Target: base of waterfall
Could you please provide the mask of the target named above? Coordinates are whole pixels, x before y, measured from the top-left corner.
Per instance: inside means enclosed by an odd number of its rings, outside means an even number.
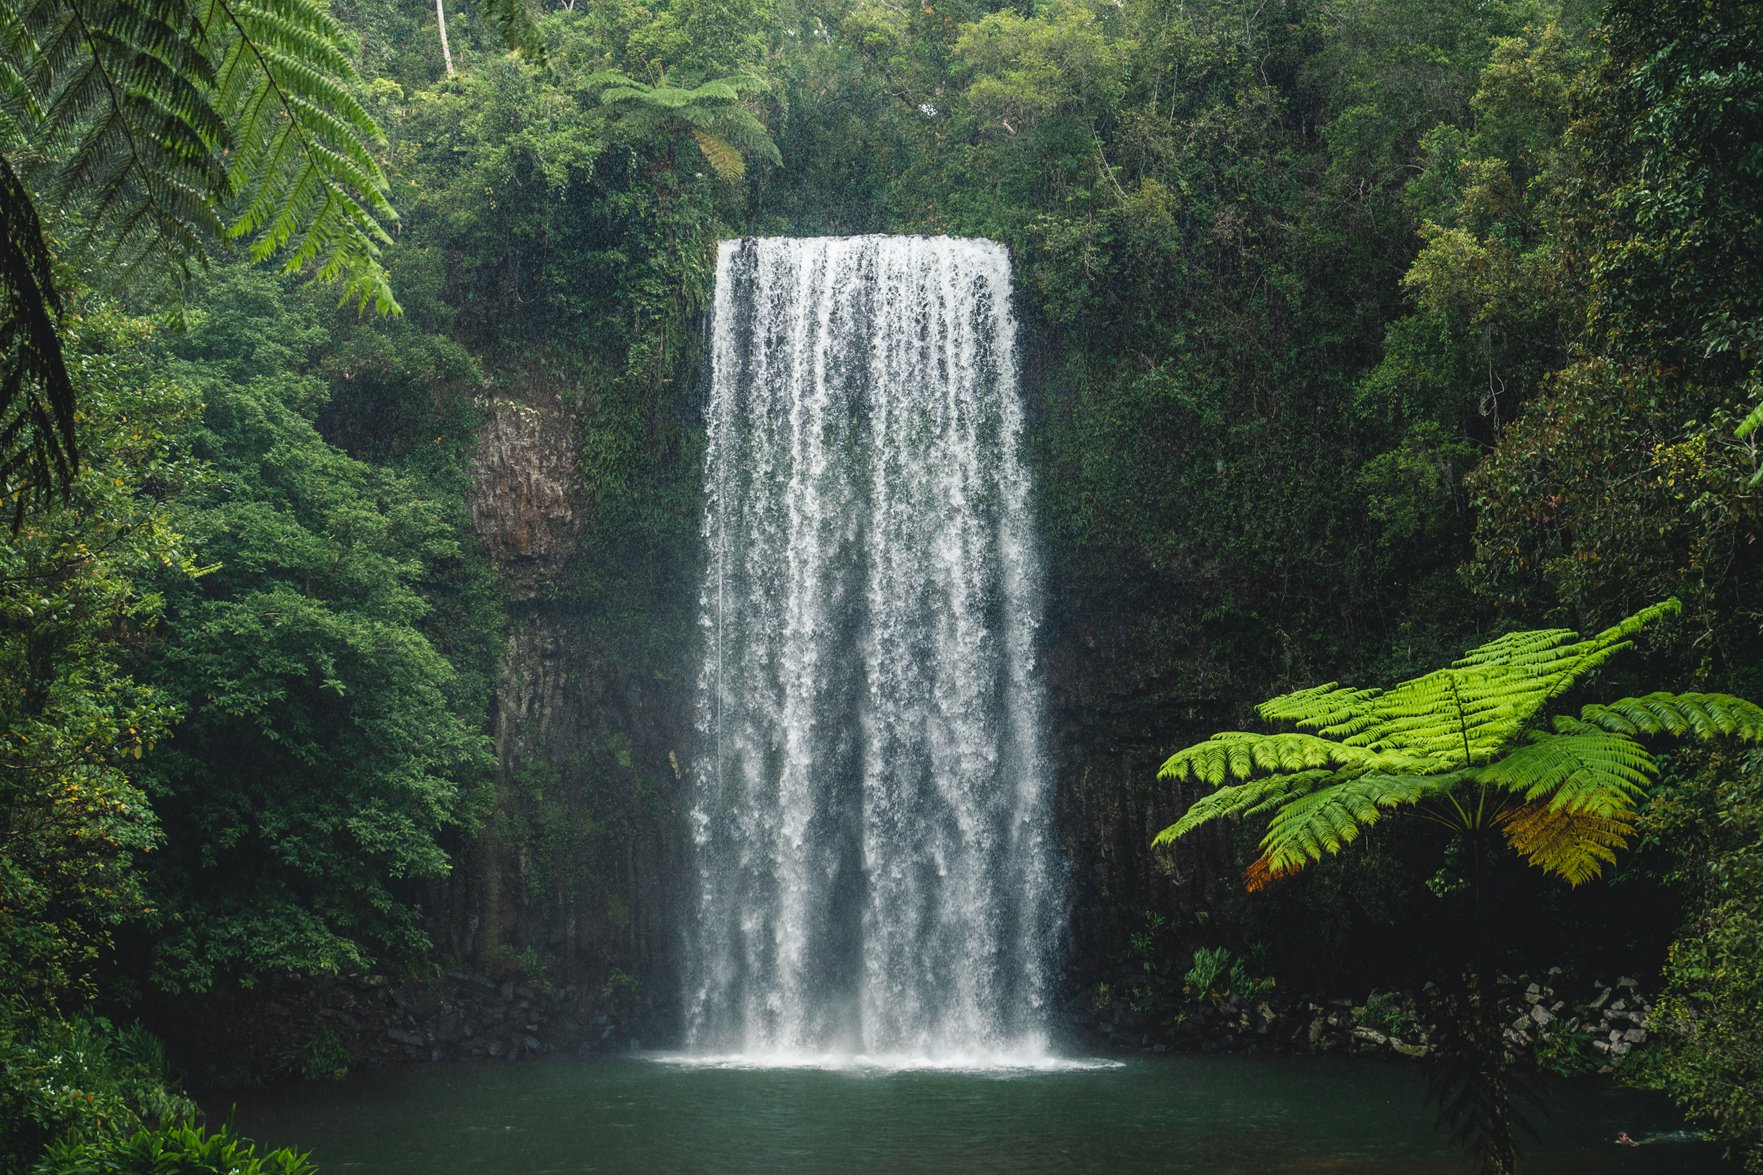
[[[899,1073],[941,1073],[1007,1077],[1120,1068],[1124,1062],[1109,1059],[1056,1056],[1043,1050],[1025,1049],[1010,1051],[983,1051],[930,1054],[838,1052],[799,1050],[778,1050],[721,1054],[677,1052],[640,1054],[652,1062],[681,1068],[719,1070],[802,1070],[884,1076]]]
[[[323,1170],[395,1175],[598,1172],[607,1175],[770,1175],[782,1171],[887,1175],[943,1171],[972,1175],[1265,1175],[1269,1172],[1429,1175],[1461,1169],[1460,1155],[1433,1123],[1421,1068],[1379,1058],[1182,1055],[1136,1055],[1105,1066],[1048,1056],[1017,1058],[1027,1065],[1063,1064],[1064,1069],[983,1068],[972,1071],[828,1069],[829,1057],[804,1056],[798,1068],[760,1067],[752,1057],[650,1056],[545,1057],[529,1062],[413,1065],[351,1075],[344,1080],[212,1092],[202,1103],[211,1116],[268,1145],[298,1145]],[[1540,1139],[1524,1153],[1524,1175],[1722,1175],[1720,1149],[1679,1134],[1685,1123],[1663,1097],[1595,1081],[1562,1081],[1544,1073],[1538,1085],[1548,1112],[1534,1116]],[[1623,1149],[1610,1143],[1619,1131],[1655,1144]]]

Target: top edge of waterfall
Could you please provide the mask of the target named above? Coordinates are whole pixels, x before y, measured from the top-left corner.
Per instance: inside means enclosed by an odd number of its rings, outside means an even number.
[[[719,252],[727,253],[748,242],[763,244],[785,243],[794,244],[845,244],[899,242],[919,242],[941,245],[970,246],[1008,255],[1008,247],[1001,242],[989,238],[952,236],[945,234],[897,234],[875,233],[870,234],[804,236],[780,235],[751,235],[719,240]]]

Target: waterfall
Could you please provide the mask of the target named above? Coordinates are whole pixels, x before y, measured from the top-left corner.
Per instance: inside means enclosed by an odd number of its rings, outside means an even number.
[[[687,1038],[693,1049],[763,1055],[832,1054],[981,1059],[1042,1053],[1051,946],[1059,920],[1035,643],[1041,604],[1029,502],[1008,253],[988,241],[874,236],[853,238],[748,239],[721,245],[715,287],[703,532],[707,555],[700,610],[704,649],[697,704],[703,744],[692,778],[696,903],[686,996]]]

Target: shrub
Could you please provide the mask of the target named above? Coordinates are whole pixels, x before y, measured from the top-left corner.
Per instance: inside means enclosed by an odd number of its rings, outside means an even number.
[[[108,1136],[81,1142],[66,1140],[52,1147],[35,1169],[34,1175],[143,1175],[175,1172],[184,1175],[310,1175],[317,1170],[305,1155],[284,1147],[258,1156],[254,1142],[234,1135],[226,1124],[212,1133],[187,1121],[154,1129],[144,1129],[127,1136]]]
[[[126,1133],[190,1117],[197,1109],[168,1082],[163,1053],[157,1039],[138,1025],[120,1029],[101,1017],[83,1015],[67,1020],[27,1016],[15,1006],[0,1009],[0,1171],[23,1171],[51,1140],[92,1138]]]

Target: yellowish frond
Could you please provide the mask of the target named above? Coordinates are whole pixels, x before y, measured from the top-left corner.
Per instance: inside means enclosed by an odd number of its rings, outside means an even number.
[[[694,127],[691,133],[701,152],[719,177],[730,182],[741,179],[745,172],[745,163],[738,151],[721,139],[704,130]]]
[[[1514,809],[1500,820],[1509,845],[1532,865],[1575,886],[1598,877],[1606,865],[1615,863],[1617,851],[1626,847],[1634,829],[1633,816],[1619,808],[1606,813],[1557,807],[1545,802],[1534,802]]]

